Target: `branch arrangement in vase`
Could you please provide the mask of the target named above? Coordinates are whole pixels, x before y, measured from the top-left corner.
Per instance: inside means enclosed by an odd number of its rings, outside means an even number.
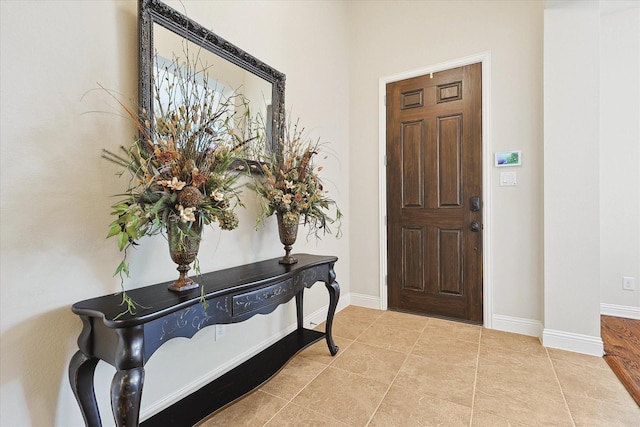
[[[330,198],[319,175],[323,167],[315,165],[316,158],[322,152],[323,144],[308,138],[295,121],[285,120],[283,136],[278,154],[263,151],[266,129],[257,118],[252,118],[248,104],[244,97],[228,89],[222,90],[208,78],[206,65],[174,57],[172,61],[155,61],[154,90],[154,115],[148,115],[145,111],[137,112],[120,102],[113,96],[136,126],[140,136],[128,147],[122,146],[119,152],[103,150],[103,157],[123,168],[117,175],[128,177],[127,188],[112,207],[115,218],[106,237],[116,239],[123,258],[115,272],[121,279],[124,313],[135,314],[136,303],[125,292],[124,277],[129,276],[128,249],[139,244],[141,237],[166,233],[172,260],[177,263],[180,276],[169,288],[176,291],[187,290],[199,286],[186,275],[193,261],[198,272],[197,257],[203,226],[216,223],[221,230],[234,230],[238,225],[237,207],[241,206],[239,178],[243,172],[251,172],[251,168],[233,167],[252,157],[262,169],[262,174],[253,173],[248,186],[258,194],[261,208],[257,220],[257,226],[270,216],[276,214],[287,256],[280,261],[286,265],[297,262],[289,254],[299,225],[308,227],[308,236],[320,237],[334,232],[340,238],[342,214],[335,201]]]
[[[159,234],[168,229],[170,225],[179,225],[178,246],[190,247],[199,242],[202,225],[217,223],[221,230],[232,230],[238,226],[238,218],[234,208],[241,205],[238,181],[240,171],[231,165],[244,159],[244,151],[250,138],[242,137],[237,130],[238,122],[249,116],[249,110],[243,97],[235,93],[225,97],[215,84],[210,85],[206,66],[195,62],[191,64],[174,58],[170,64],[157,68],[154,80],[155,112],[151,118],[145,112],[137,113],[118,101],[139,130],[141,137],[128,147],[121,147],[121,152],[103,151],[103,157],[123,168],[119,175],[128,175],[128,185],[120,200],[112,206],[115,219],[111,224],[108,236],[116,238],[124,257],[114,273],[129,276],[127,250],[138,243],[142,236]],[[123,302],[127,304],[127,310],[132,314],[136,304],[128,298],[123,285]]]
[[[259,196],[261,211],[257,219],[257,227],[268,217],[274,215],[278,216],[283,226],[293,226],[302,225],[308,227],[308,235],[318,238],[326,234],[332,234],[332,226],[336,231],[336,237],[340,237],[341,220],[342,214],[335,201],[330,198],[320,176],[322,166],[316,166],[316,159],[322,152],[323,144],[319,141],[310,139],[299,125],[299,120],[292,122],[289,116],[284,127],[284,137],[281,143],[281,158],[274,154],[265,156],[262,160],[263,175],[252,174],[253,180],[249,185]]]

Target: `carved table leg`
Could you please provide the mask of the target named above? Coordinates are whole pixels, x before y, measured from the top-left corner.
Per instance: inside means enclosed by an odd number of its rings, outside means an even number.
[[[91,427],[98,427],[102,426],[94,389],[94,376],[95,368],[99,360],[98,358],[89,357],[80,351],[77,351],[71,359],[69,367],[69,378],[72,390],[80,407],[86,426]]]
[[[338,353],[339,347],[334,343],[332,335],[332,326],[334,315],[336,310],[339,297],[340,293],[340,288],[338,283],[335,280],[331,283],[326,283],[326,286],[329,292],[330,302],[327,317],[325,334],[328,347],[332,356]]]
[[[138,367],[133,369],[123,370],[118,370],[113,378],[111,386],[111,401],[113,413],[117,426],[136,427],[139,423],[139,415],[141,399],[142,387],[144,379],[144,368]]]

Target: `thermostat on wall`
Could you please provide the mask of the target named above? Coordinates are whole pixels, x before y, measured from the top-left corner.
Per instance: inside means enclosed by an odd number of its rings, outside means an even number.
[[[507,152],[495,152],[495,167],[521,166],[522,162],[522,151],[509,151]]]

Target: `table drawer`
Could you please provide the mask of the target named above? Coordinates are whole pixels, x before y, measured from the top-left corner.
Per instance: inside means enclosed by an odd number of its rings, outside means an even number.
[[[232,316],[239,316],[248,314],[254,312],[258,312],[263,308],[284,302],[293,297],[295,293],[294,279],[292,278],[279,283],[253,291],[233,296],[232,312]]]

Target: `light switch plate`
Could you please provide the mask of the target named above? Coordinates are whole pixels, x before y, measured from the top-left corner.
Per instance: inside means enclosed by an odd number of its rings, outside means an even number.
[[[517,184],[517,173],[515,172],[500,172],[500,186],[516,186]]]

